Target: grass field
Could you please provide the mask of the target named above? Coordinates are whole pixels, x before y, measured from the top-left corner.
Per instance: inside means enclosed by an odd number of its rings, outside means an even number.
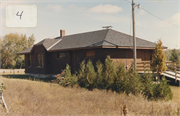
[[[15,74],[17,75],[5,74],[7,75],[2,75],[3,77],[13,79],[21,79],[28,80],[39,81],[51,83],[54,78],[38,78],[31,76],[23,74],[17,74],[19,75]]]
[[[144,99],[142,95],[130,95],[128,96],[124,94],[118,94],[114,92],[102,90],[97,90],[89,91],[85,89],[81,88],[77,86],[72,88],[69,87],[65,88],[58,85],[57,84],[47,83],[41,81],[27,80],[23,79],[1,78],[7,86],[6,90],[3,94],[10,113],[9,115],[122,115],[122,109],[123,105],[127,105],[129,115],[177,115],[179,106],[179,87],[175,86],[171,86],[174,95],[172,101],[164,102],[166,101],[148,101]],[[7,115],[3,107],[1,105],[0,109],[1,115]]]

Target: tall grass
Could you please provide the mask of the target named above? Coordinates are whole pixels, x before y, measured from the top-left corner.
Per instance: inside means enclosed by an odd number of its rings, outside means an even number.
[[[38,81],[34,81],[18,79],[2,78],[2,79],[7,86],[7,90],[3,93],[5,101],[10,113],[9,115],[19,115],[17,116],[24,115],[62,115],[122,115],[123,106],[126,105],[128,110],[128,115],[178,115],[177,109],[179,108],[178,103],[178,98],[175,102],[167,101],[169,102],[159,101],[149,101],[144,98],[141,94],[137,94],[136,96],[131,94],[127,95],[123,93],[117,93],[110,90],[108,91],[96,89],[93,89],[93,91],[89,91],[86,89],[75,86],[73,88],[69,87],[63,87],[58,84],[46,83]],[[0,104],[0,116],[8,115],[5,110]],[[178,92],[180,87],[173,87],[174,92]]]

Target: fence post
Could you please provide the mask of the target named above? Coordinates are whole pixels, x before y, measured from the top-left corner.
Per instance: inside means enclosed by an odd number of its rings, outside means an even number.
[[[175,83],[177,83],[177,71],[175,66]]]
[[[143,64],[143,69],[145,74],[145,61]]]

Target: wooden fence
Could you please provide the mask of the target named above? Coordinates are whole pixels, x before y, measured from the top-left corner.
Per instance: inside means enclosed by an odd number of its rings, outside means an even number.
[[[0,73],[1,75],[6,74],[25,74],[25,69],[0,69]]]
[[[167,71],[180,71],[180,62],[166,62]],[[137,70],[140,71],[150,71],[150,66],[151,68],[150,63],[151,62],[137,62]]]
[[[150,62],[137,62],[137,68],[138,72],[146,71],[150,71]]]

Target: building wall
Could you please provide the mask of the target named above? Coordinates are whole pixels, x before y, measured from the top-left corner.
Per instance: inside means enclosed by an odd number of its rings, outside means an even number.
[[[129,68],[130,67],[133,60],[134,60],[133,57],[133,50],[131,49],[105,49],[105,57],[107,57],[107,55],[110,55],[111,58],[114,62],[121,61],[124,63],[127,68]],[[137,53],[137,57],[136,62],[147,62],[151,61],[152,57],[153,50],[144,50],[138,49],[136,53]]]
[[[25,73],[29,73],[40,74],[45,74],[47,73],[45,67],[47,67],[47,61],[46,63],[47,58],[46,55],[47,57],[47,52],[44,47],[45,46],[40,45],[38,46],[34,46],[33,50],[30,55],[31,55],[31,66],[28,66],[28,54],[25,55]],[[44,63],[43,67],[39,67],[37,66],[38,62],[37,55],[39,53],[43,53],[43,65]]]
[[[94,67],[96,63],[99,59],[103,64],[108,55],[110,55],[111,59],[115,62],[122,60],[125,65],[125,66],[130,67],[133,60],[133,50],[129,49],[123,49],[105,48],[87,49],[82,50],[78,50],[64,51],[66,57],[60,58],[57,57],[57,52],[47,52],[43,46],[35,46],[31,55],[32,59],[32,66],[30,67],[27,66],[28,60],[28,55],[25,56],[25,58],[26,66],[25,64],[26,69],[26,73],[43,74],[60,74],[62,70],[64,70],[66,66],[66,64],[69,64],[71,67],[72,72],[79,71],[80,65],[79,65],[84,59],[87,63],[88,60],[91,60],[94,65]],[[137,50],[137,62],[146,61],[144,62],[149,61],[151,60],[151,56],[153,52],[152,50]],[[44,67],[40,68],[37,67],[37,58],[36,54],[41,52],[45,55],[43,55],[44,61]],[[89,51],[87,50],[95,51],[95,56],[86,56],[86,51]]]

